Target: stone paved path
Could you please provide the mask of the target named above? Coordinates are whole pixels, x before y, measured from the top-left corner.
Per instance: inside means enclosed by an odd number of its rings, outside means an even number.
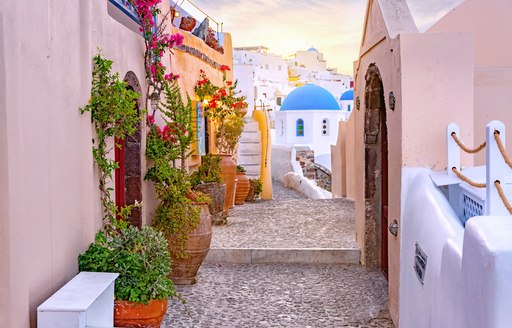
[[[204,263],[199,272],[196,284],[191,286],[176,286],[187,300],[188,315],[178,300],[171,300],[163,327],[180,327],[193,328],[212,327],[233,328],[254,327],[335,328],[340,327],[363,328],[393,328],[387,309],[387,283],[379,271],[370,271],[357,265],[313,264],[256,264]],[[214,227],[212,247],[271,247],[289,248],[327,247],[358,247],[354,240],[353,213],[353,203],[346,200],[331,200],[315,201],[306,199],[300,194],[285,188],[280,183],[274,183],[274,200],[237,206],[232,212],[225,227]]]

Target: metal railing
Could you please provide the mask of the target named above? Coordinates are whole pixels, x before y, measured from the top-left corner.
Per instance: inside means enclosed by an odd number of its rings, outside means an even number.
[[[447,174],[457,177],[468,184],[468,187],[464,188],[461,194],[461,206],[463,210],[463,223],[472,216],[481,215],[493,216],[504,215],[512,215],[512,210],[502,186],[509,181],[512,174],[511,167],[507,160],[509,157],[505,150],[505,127],[503,123],[499,121],[492,121],[487,124],[486,131],[486,141],[474,149],[467,148],[460,139],[460,130],[458,125],[454,123],[447,126],[447,155],[448,159]],[[483,150],[484,148],[486,152],[485,184],[472,181],[468,176],[464,175],[464,171],[461,167],[460,162],[460,158],[461,150],[473,154]],[[476,188],[485,188],[485,197],[479,197]]]

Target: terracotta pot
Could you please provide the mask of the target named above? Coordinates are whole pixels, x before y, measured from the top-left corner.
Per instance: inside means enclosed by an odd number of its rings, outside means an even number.
[[[160,328],[161,323],[167,310],[167,299],[162,300],[151,300],[147,304],[130,302],[128,301],[115,300],[114,305],[114,327],[145,328]]]
[[[180,27],[179,28],[186,31],[190,31],[189,32],[193,30],[196,24],[196,20],[192,17],[188,16],[182,18],[180,23]]]
[[[249,181],[249,185],[250,185],[248,193],[245,199],[245,202],[254,202],[255,200],[255,187],[254,183],[250,180]]]
[[[212,225],[221,225],[225,219],[225,217],[223,214],[224,204],[226,196],[226,185],[223,183],[206,183],[194,187],[194,189],[210,196],[213,202],[209,206],[209,210],[211,215]]]
[[[207,255],[210,248],[212,231],[211,216],[208,209],[208,205],[204,204],[198,204],[201,208],[201,215],[200,222],[197,228],[190,233],[184,250],[185,256],[184,258],[179,258],[174,255],[174,251],[172,248],[172,238],[170,241],[169,249],[171,253],[172,263],[172,270],[169,277],[173,282],[174,284],[183,285],[196,284],[196,276],[200,267]]]
[[[237,172],[236,175],[237,182],[236,187],[235,201],[235,205],[243,205],[246,198],[249,192],[250,187],[250,183],[248,177],[247,177],[245,172]]]
[[[226,185],[226,195],[224,205],[224,210],[227,214],[234,200],[235,181],[236,171],[236,164],[232,159],[231,155],[227,154],[220,154],[221,158],[221,176],[222,180]]]

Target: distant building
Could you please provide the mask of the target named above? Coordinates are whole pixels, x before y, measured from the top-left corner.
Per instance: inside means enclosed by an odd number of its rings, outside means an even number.
[[[349,118],[351,113],[354,108],[354,91],[353,89],[349,89],[342,94],[340,98],[340,104],[341,110],[343,114],[343,119],[345,122]]]
[[[301,86],[309,83],[313,83],[326,89],[337,99],[339,99],[341,95],[352,87],[352,77],[347,75],[339,74],[335,68],[328,68],[322,53],[312,47],[306,51],[298,51],[288,60],[289,74],[289,81],[291,86]]]
[[[308,146],[315,151],[315,162],[320,164],[330,169],[330,145],[336,143],[338,132],[338,124],[343,115],[340,107],[337,101],[325,88],[312,84],[308,84],[297,88],[288,95],[279,111],[275,113],[275,144]]]
[[[261,46],[249,47],[234,48],[234,76],[239,82],[238,87],[247,98],[249,102],[249,110],[251,111],[256,106],[275,111],[279,109],[284,98],[292,89],[288,84],[288,67],[286,61],[281,57],[274,54],[268,53],[268,48]]]

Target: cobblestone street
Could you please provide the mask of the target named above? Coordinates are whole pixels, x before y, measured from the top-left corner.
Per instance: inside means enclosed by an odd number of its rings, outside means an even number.
[[[186,309],[177,299],[169,301],[169,309],[163,327],[225,327],[229,328],[248,327],[276,327],[319,328],[323,327],[384,328],[393,328],[387,308],[387,283],[380,271],[372,271],[356,264],[335,264],[329,263],[313,264],[315,259],[307,263],[287,263],[285,252],[282,263],[205,262],[199,271],[196,284],[191,286],[176,286],[187,301]],[[346,200],[310,200],[274,181],[274,199],[270,201],[261,201],[238,206],[232,210],[226,226],[214,227],[211,254],[222,249],[230,251],[238,249],[278,249],[283,252],[292,251],[299,252],[313,248],[319,251],[323,249],[335,249],[341,251],[358,252],[353,225],[353,202]]]

